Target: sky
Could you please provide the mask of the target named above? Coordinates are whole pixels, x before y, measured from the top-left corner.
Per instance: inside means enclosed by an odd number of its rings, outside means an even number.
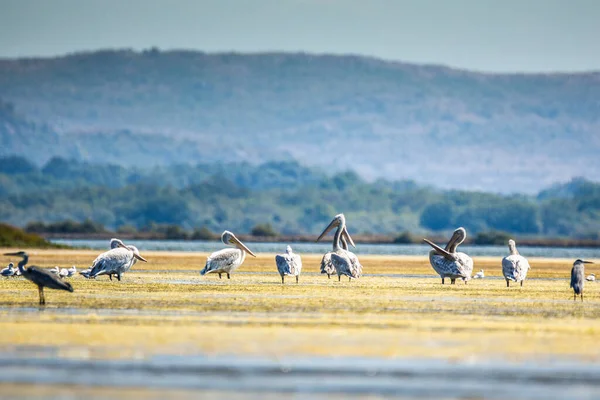
[[[80,51],[111,48],[130,48],[141,50],[155,46],[161,49],[190,49],[211,52],[231,51],[244,52],[282,51],[365,55],[399,61],[448,65],[454,67],[487,72],[539,72],[600,71],[600,1],[590,0],[284,0],[0,0],[0,58],[60,55]]]

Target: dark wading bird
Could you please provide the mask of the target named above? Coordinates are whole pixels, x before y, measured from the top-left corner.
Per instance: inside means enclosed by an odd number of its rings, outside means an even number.
[[[519,254],[514,240],[509,239],[508,244],[510,255],[502,259],[502,270],[508,287],[511,280],[518,283],[519,281],[522,287],[530,266],[527,259]]]
[[[255,254],[238,239],[236,238],[234,234],[228,231],[223,231],[221,238],[222,242],[227,245],[232,245],[237,248],[227,248],[214,252],[208,257],[204,268],[200,272],[201,276],[210,273],[217,273],[220,279],[223,273],[226,273],[228,279],[230,279],[230,274],[236,270],[244,261],[247,253],[256,258]]]
[[[571,272],[571,278],[570,287],[573,288],[574,294],[574,301],[576,300],[576,296],[579,295],[581,296],[581,301],[583,301],[583,293],[585,277],[584,264],[593,264],[593,262],[581,260],[582,259],[577,259],[574,263]]]
[[[451,278],[451,284],[455,284],[456,277],[464,280],[465,284],[470,280],[473,269],[473,259],[464,253],[456,251],[458,246],[466,240],[466,232],[464,228],[460,227],[454,231],[454,232],[446,247],[442,248],[427,239],[422,239],[427,243],[434,248],[429,253],[430,263],[435,271],[439,274],[442,279],[442,284],[444,284],[445,277]]]
[[[347,231],[346,227],[345,216],[342,214],[337,214],[317,239],[317,242],[328,233],[332,229],[337,226],[337,228],[333,241],[333,250],[330,254],[331,264],[333,265],[338,276],[338,281],[341,281],[341,275],[349,276],[349,281],[353,278],[358,279],[362,274],[362,270],[363,268],[355,254],[342,248],[342,236],[345,236],[352,245],[354,245],[354,243]],[[322,272],[324,262],[322,259]],[[326,254],[324,258],[328,255]]]
[[[20,272],[25,278],[38,286],[39,296],[39,305],[45,305],[45,298],[43,290],[45,286],[50,289],[65,290],[73,293],[73,288],[71,284],[60,279],[57,275],[52,273],[45,269],[35,266],[31,266],[25,269],[24,268],[28,261],[28,254],[23,251],[12,253],[5,253],[6,256],[18,256],[23,258],[18,264],[18,268]]]

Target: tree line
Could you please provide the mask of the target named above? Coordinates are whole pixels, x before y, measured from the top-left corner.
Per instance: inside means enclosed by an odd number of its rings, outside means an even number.
[[[317,234],[334,214],[344,212],[353,232],[361,234],[382,234],[446,232],[463,225],[472,234],[495,231],[534,236],[556,236],[597,240],[600,217],[600,184],[582,179],[555,185],[534,196],[501,194],[451,190],[447,191],[409,181],[378,180],[367,182],[351,171],[329,175],[320,170],[303,166],[294,161],[273,162],[257,165],[246,163],[202,163],[195,165],[176,165],[143,169],[85,163],[55,157],[40,167],[19,155],[0,158],[0,220],[35,232],[41,229],[74,229],[73,222],[84,225],[83,229],[108,229],[112,231],[171,229],[172,236],[177,236],[176,227],[189,236],[218,232],[227,229],[246,234],[267,230],[282,235]]]

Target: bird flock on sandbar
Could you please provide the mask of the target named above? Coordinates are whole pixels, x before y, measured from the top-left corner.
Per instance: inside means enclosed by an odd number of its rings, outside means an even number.
[[[332,243],[332,250],[323,255],[319,271],[330,279],[332,275],[337,275],[339,282],[344,275],[351,281],[362,276],[363,268],[356,254],[348,250],[350,246],[357,247],[348,231],[344,214],[337,214],[317,238],[317,243],[336,227]],[[444,248],[427,239],[422,239],[432,247],[428,255],[431,266],[441,279],[443,285],[447,277],[453,285],[458,278],[466,284],[472,279],[485,279],[483,268],[472,277],[474,264],[472,258],[465,253],[458,251],[458,246],[465,241],[467,234],[463,227],[458,227]],[[21,276],[38,286],[40,305],[45,305],[44,288],[74,292],[73,286],[65,280],[77,274],[77,268],[73,265],[70,269],[57,267],[49,269],[33,266],[26,267],[30,256],[24,251],[3,254],[7,256],[21,257],[16,268],[11,261],[0,273],[4,278]],[[120,282],[124,273],[128,272],[137,261],[148,262],[134,245],[125,245],[122,240],[114,238],[109,241],[109,249],[97,256],[88,268],[78,273],[87,279],[95,279],[102,275],[107,275],[112,282],[114,276]],[[226,230],[221,234],[221,241],[229,247],[214,252],[208,256],[204,268],[200,271],[200,275],[217,274],[221,280],[223,274],[228,278],[243,264],[247,254],[256,257],[254,253],[231,232]],[[503,258],[501,263],[502,273],[508,288],[511,281],[517,283],[522,287],[530,267],[528,260],[518,253],[515,240],[509,239],[508,244],[509,255]],[[285,277],[293,277],[298,285],[302,267],[301,256],[293,252],[292,246],[287,245],[285,253],[275,255],[275,264],[281,279],[281,284],[285,284]],[[589,261],[578,259],[572,265],[570,286],[573,290],[575,301],[578,295],[583,302],[584,281],[595,281],[595,273],[585,276],[584,264],[593,264]]]

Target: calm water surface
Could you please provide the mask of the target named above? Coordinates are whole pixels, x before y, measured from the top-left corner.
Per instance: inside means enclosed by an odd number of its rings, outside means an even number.
[[[20,347],[0,354],[0,389],[2,383],[63,387],[69,385],[69,396],[53,396],[47,388],[38,398],[64,398],[81,397],[83,387],[142,388],[146,390],[190,390],[198,397],[208,390],[218,398],[227,398],[232,392],[242,399],[257,399],[279,395],[288,398],[325,398],[330,396],[341,398],[351,395],[382,397],[397,396],[408,399],[440,398],[453,399],[495,398],[544,399],[557,398],[600,399],[600,365],[562,360],[549,360],[523,363],[472,361],[447,362],[441,360],[297,357],[289,357],[274,359],[264,358],[190,355],[186,356],[157,356],[133,360],[106,360],[88,359],[84,353],[74,358],[63,358],[56,349],[40,347],[32,348]],[[17,393],[10,393],[10,397],[22,397]]]
[[[133,240],[127,242],[135,245],[141,250],[181,251],[200,252],[211,252],[224,247],[222,243],[215,241],[208,242],[204,241],[175,241],[153,240]],[[555,247],[557,248],[519,246],[520,253],[527,257],[544,257],[574,259],[580,258],[585,259],[600,259],[600,248],[569,248]],[[351,250],[358,254],[387,255],[427,255],[430,249],[429,245],[364,244],[358,243],[356,249]],[[494,256],[503,257],[509,254],[507,246],[461,246],[460,250],[472,256]],[[82,240],[56,239],[52,242],[78,247],[97,249],[108,249],[108,240]],[[321,254],[332,249],[329,243],[307,243],[290,243],[295,252]],[[246,243],[253,252],[268,253],[284,253],[286,243],[267,243]]]

